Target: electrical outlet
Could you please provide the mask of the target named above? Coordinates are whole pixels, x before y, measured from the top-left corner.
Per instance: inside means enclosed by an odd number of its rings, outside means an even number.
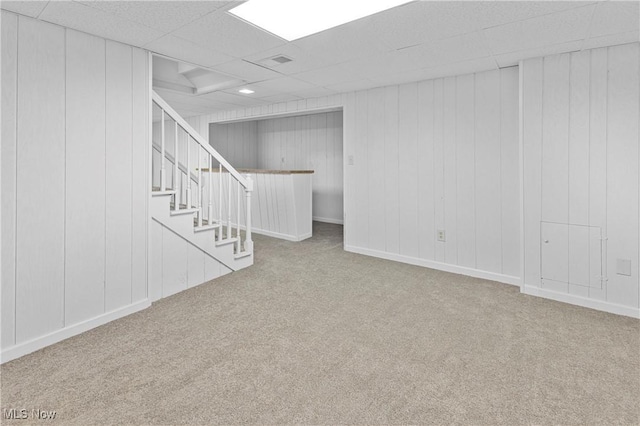
[[[443,230],[437,230],[437,240],[443,242],[447,241],[446,240],[445,235],[445,231]]]

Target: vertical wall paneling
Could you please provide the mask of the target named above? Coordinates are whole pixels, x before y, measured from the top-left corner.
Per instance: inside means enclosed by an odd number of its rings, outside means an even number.
[[[524,82],[523,91],[523,155],[524,161],[523,165],[524,197],[523,207],[524,225],[524,280],[527,285],[540,286],[540,232],[542,185],[541,167],[542,155],[542,135],[543,105],[542,101],[543,93],[543,58],[538,58],[526,61],[523,71]]]
[[[434,82],[434,160],[433,164],[434,176],[434,195],[435,203],[434,208],[435,228],[436,232],[445,228],[445,218],[444,201],[445,197],[444,178],[444,79],[436,79]],[[435,245],[435,260],[441,262],[445,262],[445,242],[436,240]]]
[[[544,58],[543,79],[543,100],[542,159],[542,220],[559,223],[568,223],[568,190],[569,178],[568,174],[569,138],[569,96],[570,92],[569,77],[570,55],[557,55]]]
[[[205,282],[205,259],[206,254],[193,245],[188,244],[187,251],[187,287],[190,288]]]
[[[589,91],[590,75],[590,51],[585,51],[570,54],[570,101],[569,132],[569,160],[568,164],[569,184],[568,222],[572,224],[589,225],[589,118],[589,101],[590,95]]]
[[[419,166],[418,171],[418,219],[419,257],[423,259],[435,259],[435,209],[434,164],[434,82],[431,80],[418,83],[418,162]]]
[[[607,300],[612,303],[638,307],[639,282],[637,273],[639,257],[638,225],[640,188],[638,186],[639,165],[638,160],[639,140],[638,135],[639,82],[640,74],[638,53],[639,43],[609,47],[608,65],[607,136],[607,217],[608,277]],[[617,261],[631,260],[631,275],[624,275],[617,270]]]
[[[601,228],[603,237],[607,236],[607,204],[606,186],[607,182],[607,132],[606,128],[607,118],[607,100],[608,48],[591,50],[590,67],[589,108],[590,112],[589,125],[589,162],[589,225]],[[592,286],[589,290],[589,298],[606,301],[606,283],[602,282],[600,286]],[[607,256],[606,250],[602,255],[601,268],[602,276],[607,276],[606,260]]]
[[[589,225],[589,98],[590,50],[570,54],[570,99],[568,165],[569,182],[568,195],[568,223],[575,225]],[[590,231],[587,226],[569,226],[569,292],[584,297],[588,297],[589,277],[589,264],[590,244],[599,242],[592,242],[589,237]]]
[[[17,357],[104,322],[108,310],[111,318],[146,307],[147,241],[148,156],[147,143],[149,71],[145,52],[83,33],[2,11],[2,305],[2,361]]]
[[[369,177],[367,184],[368,198],[368,207],[369,223],[374,226],[369,233],[369,243],[368,248],[380,251],[386,251],[386,230],[385,215],[386,205],[385,196],[385,181],[386,177],[385,162],[385,156],[384,125],[385,121],[384,110],[385,93],[383,88],[369,90],[368,115],[368,127],[370,134],[368,139],[369,151],[368,161]],[[397,167],[392,164],[390,168]]]
[[[16,310],[16,343],[20,343],[64,327],[64,302],[65,150],[65,34],[63,28],[19,16],[18,21],[17,137],[17,189]]]
[[[168,229],[162,227],[162,238],[163,242],[162,259],[162,278],[163,282],[162,291],[162,297],[167,297],[186,289],[187,287],[188,263],[188,243]]]
[[[614,312],[636,315],[639,304],[638,264],[639,259],[638,219],[640,211],[638,116],[640,112],[640,86],[639,43],[629,44],[523,61],[524,115],[524,156],[525,274],[527,287],[540,287],[543,295]],[[617,269],[619,260],[631,260],[633,272],[629,275]],[[542,283],[536,275],[541,268],[543,276]],[[542,221],[542,245],[538,225]]]
[[[150,245],[149,261],[150,265],[150,271],[148,291],[149,291],[148,296],[151,301],[156,301],[163,297],[162,291],[163,289],[163,227],[158,222],[151,220]]]
[[[65,321],[67,325],[77,323],[104,313],[105,259],[105,45],[105,40],[69,29],[66,34],[66,139],[65,272]]]
[[[344,106],[343,118],[344,156],[343,167],[344,173],[343,177],[344,187],[344,245],[353,240],[353,225],[350,224],[350,217],[355,216],[356,206],[354,201],[355,197],[355,189],[353,184],[355,177],[355,167],[353,163],[355,148],[355,135],[356,129],[355,118],[355,92],[349,92],[346,96],[346,100]]]
[[[148,140],[147,118],[149,105],[148,98],[148,53],[139,49],[133,49],[132,72],[132,143],[131,147],[132,163],[132,205],[132,238],[131,245],[132,261],[131,296],[132,302],[143,300],[147,295],[147,199],[149,195],[149,188],[147,184],[148,168],[146,167],[148,156],[147,148]]]
[[[417,112],[417,82],[400,86],[399,91],[399,102],[398,115],[399,119],[398,136],[399,162],[399,184],[398,188],[399,200],[399,251],[401,255],[417,258],[419,253],[419,246],[417,230],[418,226],[418,162],[417,158],[418,146],[417,123],[418,119]],[[377,171],[369,171],[370,174]]]
[[[500,132],[501,186],[502,273],[509,276],[519,277],[521,272],[520,265],[520,252],[521,248],[520,241],[520,183],[518,177],[520,172],[519,161],[519,112],[518,97],[513,95],[518,93],[519,87],[518,79],[519,75],[518,67],[511,67],[500,70],[500,107],[501,113],[500,122],[501,128]]]
[[[2,97],[1,110],[1,180],[2,184],[1,191],[2,195],[1,212],[2,257],[0,261],[2,265],[1,287],[0,292],[2,296],[0,309],[1,313],[0,322],[2,326],[0,330],[1,336],[0,346],[4,348],[15,344],[15,327],[16,255],[16,163],[17,77],[18,19],[18,15],[1,11],[1,47],[2,51],[1,72]]]
[[[384,179],[384,203],[383,201],[385,221],[384,227],[386,247],[386,251],[390,253],[399,253],[399,231],[400,227],[399,222],[399,163],[398,128],[399,119],[398,102],[398,86],[389,86],[384,89],[384,159],[385,165],[384,170],[380,170],[380,174]]]
[[[360,91],[355,94],[354,108],[355,112],[353,134],[352,138],[354,143],[352,148],[354,165],[352,167],[352,195],[354,200],[353,207],[352,235],[353,239],[349,243],[357,247],[368,247],[370,227],[367,213],[368,203],[368,189],[367,185],[368,179],[368,140],[367,113],[368,93],[365,91]]]
[[[444,188],[445,192],[444,201],[444,208],[445,214],[444,229],[446,233],[445,256],[446,263],[451,264],[457,264],[457,232],[456,228],[457,210],[457,196],[456,192],[457,184],[456,159],[456,133],[457,129],[456,116],[456,77],[448,77],[444,79],[444,109],[443,113],[444,125]]]
[[[132,85],[132,48],[123,44],[107,41],[106,46],[106,204],[106,270],[105,311],[110,311],[118,307],[131,303],[131,283],[132,275],[131,257],[132,177],[132,99],[131,95]]]
[[[476,213],[476,231],[477,265],[478,269],[496,272],[502,272],[502,219],[500,186],[501,180],[501,81],[499,72],[485,72],[476,75],[476,157],[475,161]],[[515,143],[516,135],[511,138],[505,137],[505,144]]]
[[[475,74],[456,77],[456,132],[455,136],[456,154],[456,204],[457,265],[476,269],[476,240],[475,207],[476,203],[475,196],[476,187],[475,164],[476,151],[475,130]],[[502,252],[499,246],[494,252],[498,255]],[[486,269],[495,272],[500,272],[500,270]],[[500,183],[498,178],[495,183]],[[500,134],[498,129],[496,135]]]

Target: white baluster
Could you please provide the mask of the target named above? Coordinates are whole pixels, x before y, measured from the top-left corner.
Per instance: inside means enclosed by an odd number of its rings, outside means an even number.
[[[246,226],[246,231],[244,247],[245,251],[253,251],[253,246],[251,228],[251,193],[253,189],[253,183],[251,177],[247,173],[246,177],[248,185],[245,191],[246,201],[246,212],[245,210],[246,217],[245,228]]]
[[[227,238],[232,238],[231,214],[231,173],[232,172],[228,171],[228,197],[227,226]]]
[[[186,144],[186,154],[187,158],[186,165],[186,182],[187,186],[186,193],[186,208],[192,208],[191,184],[190,161],[190,137],[187,133]]]
[[[223,238],[223,234],[222,206],[222,176],[223,178],[222,171],[222,166],[223,165],[219,164],[218,183],[219,189],[218,187],[219,195],[219,206],[218,219],[220,227],[218,229],[218,240],[222,240]]]
[[[240,181],[236,181],[237,183],[236,187],[237,193],[237,221],[236,232],[237,240],[236,245],[237,243],[237,248],[236,253],[240,253],[241,249],[241,245],[240,224],[240,203],[241,199],[240,194]]]
[[[212,166],[213,161],[211,155],[208,155],[208,173],[209,171],[208,180],[209,189],[208,206],[208,225],[213,225],[213,207],[212,203],[213,193],[213,188],[212,177],[213,173]]]
[[[165,159],[165,112],[161,108],[161,159],[160,182],[160,190],[165,192],[166,188],[166,182]]]
[[[179,210],[180,199],[181,195],[180,188],[180,180],[181,178],[179,168],[178,142],[178,124],[176,120],[175,124],[174,145],[174,171],[173,184],[175,193],[174,198],[174,210],[177,211]]]
[[[202,225],[203,206],[202,197],[203,193],[202,182],[202,174],[201,157],[201,153],[202,149],[199,147],[197,147],[198,175],[198,196],[197,200],[198,204],[198,226],[201,227]]]

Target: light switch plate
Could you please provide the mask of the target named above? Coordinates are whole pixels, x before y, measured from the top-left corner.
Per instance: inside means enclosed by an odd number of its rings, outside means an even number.
[[[437,240],[443,242],[447,241],[446,240],[445,236],[446,238],[445,231],[443,230],[437,230]]]
[[[619,275],[631,276],[631,260],[629,259],[622,259],[618,258],[617,261],[616,269],[616,273]]]

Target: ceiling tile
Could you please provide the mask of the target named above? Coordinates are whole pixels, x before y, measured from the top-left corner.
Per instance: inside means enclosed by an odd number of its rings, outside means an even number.
[[[583,44],[582,40],[556,44],[522,51],[514,52],[498,55],[493,55],[499,67],[505,67],[517,65],[520,60],[557,54],[570,52],[580,50]]]
[[[235,59],[229,62],[217,65],[211,68],[217,71],[245,80],[249,82],[255,82],[279,77],[282,75],[272,70],[251,63],[240,59]]]
[[[384,42],[389,48],[396,49],[420,44],[428,41],[446,38],[480,29],[479,25],[470,6],[474,2],[418,1],[372,16],[371,18],[374,31],[382,37]]]
[[[640,41],[640,31],[637,30],[623,33],[609,35],[600,37],[590,38],[584,41],[584,44],[582,45],[582,49],[590,49],[623,44],[631,43]]]
[[[481,58],[472,60],[425,69],[421,79],[419,80],[424,80],[444,77],[461,75],[498,69],[494,58]]]
[[[234,58],[221,53],[208,50],[191,42],[171,35],[167,35],[151,42],[145,45],[145,48],[154,52],[174,58],[178,58],[181,60],[205,67],[210,67],[234,60]]]
[[[523,21],[491,28],[483,30],[493,54],[499,54],[527,50],[550,45],[579,40],[586,38],[590,21],[595,5],[590,5]]]
[[[376,82],[366,79],[359,79],[357,80],[328,86],[328,88],[335,91],[339,93],[344,92],[355,91],[367,89],[379,86]]]
[[[429,68],[450,63],[455,63],[473,59],[481,58],[490,56],[491,52],[486,46],[485,38],[481,32],[476,32],[439,40],[407,48],[400,51],[410,56],[416,64],[418,68]]]
[[[339,64],[308,71],[294,75],[295,77],[318,86],[326,86],[354,80],[354,76],[351,74],[352,68],[344,64]]]
[[[313,52],[317,57],[322,58],[324,65],[335,64],[357,58],[381,53],[390,50],[387,46],[383,44],[378,34],[373,26],[370,18],[363,18],[338,27],[308,36],[291,43],[304,51]]]
[[[299,100],[303,98],[301,98],[293,94],[281,93],[281,94],[270,96],[261,99],[268,102],[269,103],[276,103],[287,102],[295,100]]]
[[[474,2],[468,6],[472,11],[478,24],[482,28],[486,28],[529,19],[565,10],[581,7],[595,3],[594,1],[490,1]]]
[[[399,73],[419,68],[418,62],[416,62],[414,52],[409,49],[402,49],[388,52],[381,54],[355,60],[344,64],[350,71],[345,75],[351,79],[355,76],[366,78],[387,74]],[[325,86],[331,86],[326,83]]]
[[[51,1],[40,15],[40,19],[45,21],[92,34],[105,38],[140,47],[162,36],[162,32],[132,22],[125,19],[76,2],[64,1]]]
[[[30,17],[37,18],[40,13],[42,12],[49,2],[47,1],[4,1],[4,0],[0,2],[0,8],[6,10]]]
[[[305,99],[319,97],[328,96],[336,94],[337,92],[333,90],[327,88],[321,87],[316,86],[316,87],[308,89],[294,91],[292,94],[301,98]]]
[[[290,93],[299,90],[314,89],[316,86],[312,84],[305,81],[300,80],[296,78],[287,76],[256,83],[252,86],[258,90],[265,88],[274,91],[285,92]]]
[[[632,31],[637,31],[640,27],[640,2],[636,1],[609,1],[598,4],[595,10],[591,24],[589,35],[592,38],[607,35]]]
[[[206,14],[223,6],[228,2],[224,1],[82,1],[81,3],[94,8],[117,15],[133,22],[168,33],[177,29],[201,17]]]
[[[215,11],[174,32],[173,34],[209,49],[221,52],[230,56],[239,58],[279,46],[284,45],[286,41],[243,21],[223,11]]]
[[[276,56],[283,55],[292,59],[292,61],[272,67],[273,70],[286,75],[290,75],[330,65],[336,62],[327,59],[323,56],[317,54],[313,49],[305,50],[291,43],[287,44],[246,56],[244,59],[253,63],[258,63],[262,60]]]

